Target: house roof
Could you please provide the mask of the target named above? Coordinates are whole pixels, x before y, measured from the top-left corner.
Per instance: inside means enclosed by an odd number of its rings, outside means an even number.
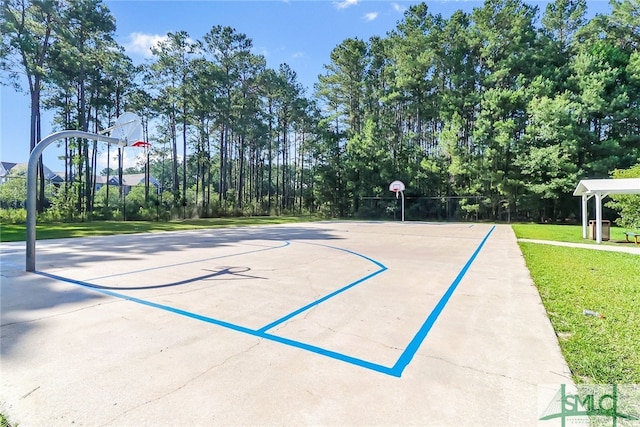
[[[122,182],[124,186],[128,186],[132,187],[140,184],[144,184],[145,180],[145,173],[140,173],[138,174],[123,174],[122,178]],[[114,174],[109,176],[109,185],[118,185],[118,174]],[[106,184],[106,176],[100,175],[95,177],[95,184]],[[150,175],[149,179],[150,183],[159,187],[159,183],[154,176]]]
[[[95,177],[95,184],[101,184],[105,185],[107,182],[107,177],[102,175],[99,175]],[[112,185],[117,185],[118,183],[117,176],[115,176],[115,178],[112,174],[109,178],[109,184]]]
[[[576,196],[601,194],[599,195],[622,194],[640,194],[640,178],[626,178],[624,179],[603,179],[581,180],[574,191],[573,195]]]
[[[135,186],[145,182],[145,173],[139,173],[137,174],[123,174],[123,185],[128,186]],[[57,173],[44,166],[44,171],[45,179],[51,182],[58,183],[64,182],[64,173]],[[4,176],[9,173],[10,170],[16,167],[24,167],[25,173],[27,168],[27,163],[15,163],[2,161],[0,164],[0,172],[3,172],[0,176]],[[118,186],[118,177],[116,173],[109,176],[109,184]],[[106,184],[106,176],[99,175],[95,177],[95,184]],[[150,175],[149,179],[151,184],[158,186],[160,185],[158,180],[154,176]]]
[[[145,179],[145,174],[143,173],[139,173],[141,174],[123,174],[122,179],[123,185],[130,186],[134,186],[141,183],[144,183]]]
[[[52,171],[45,165],[44,168],[44,176],[47,181],[59,183],[64,181],[63,177],[59,174]],[[1,167],[5,172],[6,175],[13,169],[17,167],[24,168],[25,174],[27,169],[27,163],[0,162],[1,163]]]
[[[0,162],[0,172],[7,174],[13,167],[15,167],[16,163],[8,162]]]

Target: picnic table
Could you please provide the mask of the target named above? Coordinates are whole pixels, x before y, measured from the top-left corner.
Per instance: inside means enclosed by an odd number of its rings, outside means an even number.
[[[640,237],[640,233],[638,232],[636,232],[628,231],[624,233],[627,242],[630,242],[630,238],[632,237],[636,245],[640,244],[639,237]]]

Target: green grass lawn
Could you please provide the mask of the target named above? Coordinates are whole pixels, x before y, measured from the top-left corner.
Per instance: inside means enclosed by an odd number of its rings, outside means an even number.
[[[513,224],[512,227],[515,233],[518,238],[544,240],[553,240],[557,241],[579,243],[596,244],[595,240],[585,239],[582,238],[582,225],[566,225],[544,224]],[[602,243],[605,244],[629,244],[625,238],[624,232],[629,230],[613,225],[610,229],[610,240]]]
[[[10,424],[5,415],[1,414],[0,415],[0,427],[10,427]]]
[[[233,227],[255,225],[278,224],[314,221],[318,218],[307,216],[264,217],[216,218],[178,221],[162,222],[140,221],[99,221],[68,223],[52,223],[36,224],[37,240],[61,238],[97,236],[105,235],[125,234],[166,231],[174,231],[209,228]],[[25,241],[26,228],[24,224],[0,224],[0,242]]]
[[[522,252],[559,340],[560,346],[577,383],[627,384],[640,384],[640,256],[629,254],[520,242]],[[513,227],[519,237],[563,241],[573,241],[571,226],[528,225],[524,227],[518,225]],[[601,312],[606,318],[589,317],[582,314],[585,309]]]

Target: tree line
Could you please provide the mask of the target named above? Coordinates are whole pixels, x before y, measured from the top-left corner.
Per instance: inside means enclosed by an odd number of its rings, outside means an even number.
[[[265,58],[252,52],[252,39],[228,26],[214,26],[198,41],[184,31],[171,33],[153,49],[151,61],[136,67],[115,40],[116,21],[100,0],[48,1],[7,0],[3,1],[2,48],[3,81],[17,83],[26,79],[31,101],[31,148],[40,138],[40,109],[54,110],[57,128],[97,132],[109,126],[124,110],[136,112],[143,120],[146,139],[153,144],[136,171],[148,173],[160,180],[161,192],[145,187],[127,217],[157,212],[159,204],[175,215],[192,216],[318,212],[331,216],[386,217],[393,209],[396,200],[389,200],[388,183],[399,178],[407,185],[408,218],[505,219],[563,219],[578,215],[579,203],[571,194],[580,178],[605,178],[640,162],[640,2],[636,0],[611,0],[611,13],[587,19],[587,3],[583,0],[555,0],[543,10],[519,0],[488,0],[470,12],[457,11],[448,17],[431,13],[425,2],[409,7],[391,32],[365,40],[347,39],[333,49],[311,95],[307,94],[289,65],[267,68]],[[97,171],[97,156],[108,148],[87,140],[65,140],[65,183],[54,197],[45,198],[43,181],[39,200],[52,199],[53,207],[67,215],[105,216],[122,206],[108,188],[96,192],[94,182],[99,173],[122,174],[121,164]]]

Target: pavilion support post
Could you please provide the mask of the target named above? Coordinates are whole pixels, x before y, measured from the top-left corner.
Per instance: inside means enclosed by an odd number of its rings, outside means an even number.
[[[583,194],[581,198],[582,202],[582,210],[581,208],[582,216],[582,223],[583,239],[587,239],[588,235],[588,200],[589,198],[587,194]]]
[[[601,244],[602,240],[602,196],[599,192],[595,194],[596,204],[596,222],[595,226],[596,236],[596,242]]]

